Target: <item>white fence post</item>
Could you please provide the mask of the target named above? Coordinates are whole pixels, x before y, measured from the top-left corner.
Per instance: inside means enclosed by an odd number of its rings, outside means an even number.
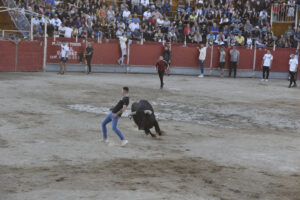
[[[43,60],[43,70],[45,73],[46,69],[47,53],[47,18],[45,18],[44,27],[44,45]]]
[[[256,44],[254,47],[254,51],[253,64],[253,76],[255,79],[255,73],[256,59]]]

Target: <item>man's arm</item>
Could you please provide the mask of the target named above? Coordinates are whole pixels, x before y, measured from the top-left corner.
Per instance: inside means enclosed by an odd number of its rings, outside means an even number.
[[[123,105],[123,108],[119,111],[111,116],[113,117],[111,118],[114,118],[121,114],[125,112],[128,106],[129,105]]]

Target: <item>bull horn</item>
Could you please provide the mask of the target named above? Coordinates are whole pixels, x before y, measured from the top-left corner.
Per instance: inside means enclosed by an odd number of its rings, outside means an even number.
[[[130,115],[130,116],[135,115],[136,115],[136,111],[135,112],[131,112]]]
[[[152,113],[152,111],[150,110],[145,110],[144,113],[147,114],[151,115]]]

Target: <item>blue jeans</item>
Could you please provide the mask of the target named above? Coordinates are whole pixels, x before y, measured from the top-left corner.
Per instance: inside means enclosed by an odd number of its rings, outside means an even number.
[[[118,135],[121,140],[124,140],[124,136],[122,135],[121,131],[117,129],[117,127],[118,121],[120,117],[118,116],[117,116],[114,118],[112,118],[112,115],[115,113],[110,112],[105,118],[102,123],[103,138],[106,139],[107,139],[107,130],[106,125],[111,122],[112,122],[112,130]]]
[[[204,74],[204,60],[199,60],[200,66],[201,74]]]

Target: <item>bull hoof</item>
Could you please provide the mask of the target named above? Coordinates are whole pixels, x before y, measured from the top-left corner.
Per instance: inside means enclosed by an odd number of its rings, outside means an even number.
[[[161,133],[157,133],[161,136],[165,136],[167,134],[163,131],[159,132]]]
[[[150,135],[154,138],[158,137],[156,135],[152,134]]]

